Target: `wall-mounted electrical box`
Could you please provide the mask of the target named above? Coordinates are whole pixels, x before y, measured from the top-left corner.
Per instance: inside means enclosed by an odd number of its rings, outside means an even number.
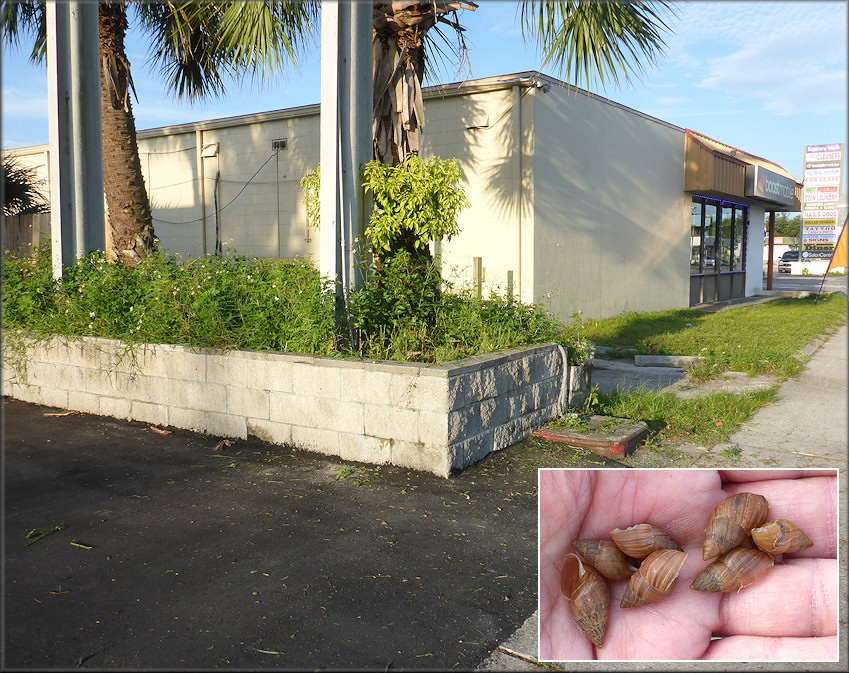
[[[286,150],[288,146],[288,138],[278,139],[272,140],[272,150]]]
[[[217,156],[219,151],[219,142],[211,142],[203,145],[201,149],[201,158],[211,158]]]

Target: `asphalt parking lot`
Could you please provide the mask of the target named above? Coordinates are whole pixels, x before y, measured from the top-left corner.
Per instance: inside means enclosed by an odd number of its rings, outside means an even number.
[[[219,445],[218,438],[177,430],[162,435],[148,425],[47,408],[5,398],[4,403],[5,635],[3,668],[136,668],[473,669],[537,609],[537,467],[558,464],[556,449],[523,445],[494,454],[450,480],[395,467],[369,467],[256,441]]]

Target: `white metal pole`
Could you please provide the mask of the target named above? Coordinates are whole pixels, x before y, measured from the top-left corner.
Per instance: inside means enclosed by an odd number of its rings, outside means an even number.
[[[320,156],[321,178],[319,194],[320,202],[319,269],[323,277],[334,282],[340,281],[341,269],[340,238],[338,198],[339,194],[337,178],[338,172],[338,91],[337,87],[340,75],[339,60],[339,1],[327,0],[321,6],[321,75]]]
[[[337,309],[341,309],[351,289],[361,282],[355,263],[357,241],[361,241],[364,229],[364,198],[360,178],[361,166],[372,157],[371,132],[372,104],[372,3],[331,1],[323,2],[321,22],[321,86],[320,161],[321,166],[319,267],[322,275],[336,282]]]
[[[75,241],[75,257],[80,258],[93,251],[105,249],[105,235],[102,148],[102,132],[100,102],[100,70],[98,4],[73,0],[69,2],[70,18],[70,86],[71,90],[70,109],[73,133],[72,154],[74,195]]]
[[[67,3],[49,2],[45,6],[46,13],[49,141],[50,149],[50,187],[52,252],[53,274],[56,279],[61,278],[63,266],[73,264],[75,249],[73,223],[74,208],[70,156],[71,133],[69,111],[70,92],[69,87],[69,20]]]
[[[349,129],[348,150],[344,169],[347,173],[346,190],[348,240],[350,244],[346,257],[349,272],[347,276],[350,281],[347,291],[360,286],[363,280],[361,270],[356,263],[358,259],[358,245],[363,246],[367,203],[361,183],[361,169],[373,156],[372,129],[373,105],[373,79],[372,70],[373,18],[371,2],[355,2],[348,5],[351,14],[349,43],[350,61],[350,70],[347,105],[342,109],[347,112],[343,127]]]

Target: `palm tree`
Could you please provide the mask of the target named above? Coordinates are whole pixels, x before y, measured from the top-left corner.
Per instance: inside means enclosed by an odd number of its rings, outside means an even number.
[[[600,83],[603,87],[608,77],[618,86],[620,74],[627,81],[644,71],[643,61],[652,64],[665,46],[661,34],[669,29],[663,17],[671,7],[666,1],[605,2],[568,0],[552,1],[526,0],[519,5],[522,32],[536,42],[543,56],[543,66],[550,64],[580,85],[583,80],[588,87]],[[419,145],[419,126],[423,123],[421,85],[429,59],[427,51],[434,52],[434,42],[427,34],[434,28],[444,42],[450,42],[448,36],[440,30],[440,23],[450,27],[459,41],[458,51],[464,51],[463,28],[456,17],[459,10],[474,10],[479,6],[472,1],[450,0],[383,0],[374,2],[374,101],[373,137],[376,160],[392,165],[402,163],[408,152],[417,152]]]
[[[0,182],[2,182],[2,214],[7,217],[25,214],[48,212],[49,208],[40,191],[39,180],[36,176],[34,170],[21,165],[15,156],[10,154],[3,154],[0,171]]]
[[[282,2],[235,2],[213,3],[172,2],[135,2],[140,26],[151,40],[151,51],[176,98],[194,101],[223,94],[225,79],[239,80],[247,75],[260,75],[264,81],[287,62],[297,65],[297,53],[313,37],[313,27],[318,14],[318,2],[289,0]],[[141,171],[130,92],[133,88],[131,68],[124,49],[128,3],[122,0],[110,0],[100,4],[99,19],[101,64],[101,103],[104,167],[104,188],[108,210],[111,237],[110,256],[127,265],[134,266],[155,248],[155,240],[148,197]],[[46,39],[44,2],[4,2],[0,3],[0,23],[4,43],[17,46],[24,32],[35,37],[29,60],[41,63],[46,55]]]

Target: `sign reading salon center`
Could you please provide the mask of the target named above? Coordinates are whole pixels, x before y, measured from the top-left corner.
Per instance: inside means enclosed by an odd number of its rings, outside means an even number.
[[[833,254],[839,233],[837,203],[841,195],[844,148],[842,144],[809,145],[805,147],[801,227],[801,262],[813,262],[822,261],[827,264]]]

